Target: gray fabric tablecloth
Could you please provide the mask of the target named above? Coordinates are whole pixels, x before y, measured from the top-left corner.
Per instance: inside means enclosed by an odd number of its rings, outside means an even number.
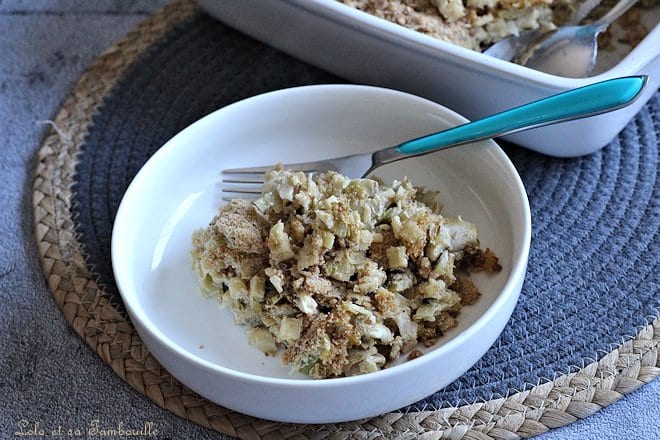
[[[17,433],[42,430],[46,438],[60,426],[62,437],[79,429],[83,437],[91,425],[113,429],[119,427],[141,429],[147,424],[156,438],[227,438],[164,411],[129,387],[77,336],[64,319],[45,283],[35,247],[31,206],[32,177],[35,154],[45,133],[47,121],[53,117],[60,103],[83,71],[95,57],[163,3],[159,0],[92,0],[0,0],[0,132],[2,160],[0,164],[0,329],[0,438],[18,438]],[[650,439],[660,438],[660,381],[655,381],[590,417],[539,437],[543,439],[623,438]]]

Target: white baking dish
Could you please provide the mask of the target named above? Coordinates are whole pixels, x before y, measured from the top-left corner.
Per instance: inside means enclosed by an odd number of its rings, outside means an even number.
[[[660,25],[656,25],[646,38],[615,66],[596,76],[583,79],[566,78],[547,74],[487,56],[431,37],[375,17],[332,0],[197,0],[201,7],[217,19],[255,38],[296,57],[354,82],[394,88],[431,99],[468,117],[474,119],[560,92],[613,77],[641,74],[650,75],[649,83],[639,99],[629,107],[611,113],[510,135],[507,140],[549,155],[567,157],[590,154],[607,145],[654,94],[660,84]]]

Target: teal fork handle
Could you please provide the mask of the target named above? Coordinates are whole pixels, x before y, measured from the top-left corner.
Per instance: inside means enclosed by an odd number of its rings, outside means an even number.
[[[621,108],[629,104],[638,97],[647,80],[647,76],[641,75],[613,79],[589,85],[552,96],[481,119],[426,136],[402,143],[394,149],[399,153],[410,155],[418,155],[471,142],[497,137],[528,129],[604,113]]]

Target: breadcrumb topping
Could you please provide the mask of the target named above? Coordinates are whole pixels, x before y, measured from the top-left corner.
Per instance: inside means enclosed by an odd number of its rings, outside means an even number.
[[[408,28],[470,49],[480,51],[503,38],[533,29],[551,30],[562,24],[569,18],[578,2],[577,0],[337,0],[347,5]]]
[[[266,354],[274,355],[280,350],[282,361],[302,373],[319,379],[368,373],[385,368],[405,354],[410,360],[422,355],[417,344],[430,347],[448,330],[456,326],[461,307],[475,302],[480,296],[478,289],[467,277],[471,271],[501,271],[497,258],[491,250],[480,251],[476,226],[462,219],[441,216],[441,204],[432,200],[431,194],[414,187],[406,178],[388,186],[371,179],[351,179],[333,172],[313,176],[277,168],[267,172],[262,195],[254,201],[235,200],[224,206],[207,227],[193,232],[192,264],[203,293],[215,296],[234,313],[236,323],[249,325],[248,341]]]

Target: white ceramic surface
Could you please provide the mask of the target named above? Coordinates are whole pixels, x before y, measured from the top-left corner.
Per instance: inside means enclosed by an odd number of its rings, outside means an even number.
[[[283,51],[354,82],[398,89],[428,98],[451,108],[473,120],[557,93],[614,77],[641,74],[650,75],[649,83],[638,100],[630,106],[607,114],[527,131],[508,136],[507,140],[549,155],[565,157],[579,156],[595,152],[610,142],[654,94],[660,84],[660,25],[656,25],[647,37],[613,67],[593,77],[582,79],[558,77],[490,57],[431,37],[359,11],[333,0],[196,0],[200,5],[213,16],[235,28]],[[655,15],[657,24],[657,9],[647,13]]]
[[[279,421],[313,423],[343,421],[377,415],[417,401],[452,382],[478,360],[497,338],[510,316],[521,289],[527,262],[531,231],[528,201],[521,180],[504,152],[491,140],[391,164],[375,172],[387,181],[407,175],[416,184],[440,191],[446,215],[459,214],[478,225],[482,246],[496,250],[504,269],[496,275],[478,274],[473,278],[484,294],[476,304],[465,308],[459,318],[460,324],[422,357],[375,373],[354,377],[315,381],[292,373],[278,358],[266,357],[246,342],[245,327],[235,325],[230,312],[200,294],[190,263],[191,235],[194,229],[206,226],[222,203],[218,175],[223,168],[302,161],[372,150],[464,122],[464,118],[430,101],[400,92],[366,86],[328,85],[287,89],[244,100],[210,114],[175,136],[147,162],[126,191],[115,221],[112,240],[112,259],[115,277],[131,319],[148,348],[171,373],[194,391],[224,406],[251,415]]]

